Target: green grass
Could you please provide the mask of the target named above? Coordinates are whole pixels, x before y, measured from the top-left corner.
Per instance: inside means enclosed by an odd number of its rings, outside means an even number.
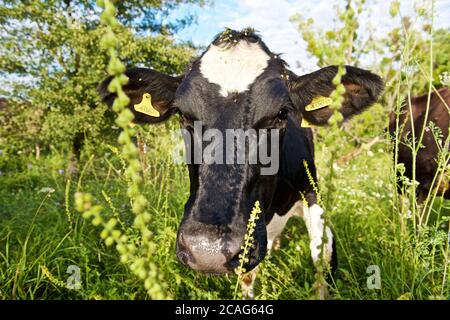
[[[127,183],[123,176],[123,167],[118,155],[113,152],[87,157],[80,164],[80,171],[72,176],[69,184],[67,174],[59,174],[58,170],[66,167],[68,157],[55,151],[39,160],[20,158],[23,170],[6,172],[0,178],[0,299],[147,299],[147,294],[142,282],[120,262],[119,255],[113,247],[106,247],[99,236],[100,230],[84,219],[74,209],[73,196],[76,191],[90,192],[98,203],[104,207],[103,216],[117,216],[126,229],[132,225],[131,207],[126,192]],[[384,139],[337,169],[337,176],[333,181],[335,192],[331,201],[333,210],[328,215],[336,237],[339,266],[330,286],[330,299],[422,299],[450,297],[450,284],[447,278],[443,284],[448,226],[449,205],[437,198],[429,224],[420,230],[415,230],[407,213],[400,213],[396,206],[392,166],[391,145]],[[145,133],[149,144],[148,165],[143,192],[149,200],[152,219],[150,228],[155,234],[154,241],[158,249],[153,259],[164,274],[170,296],[176,299],[232,299],[237,277],[233,275],[220,277],[203,275],[181,266],[175,257],[175,242],[177,229],[189,191],[187,168],[171,163],[167,126],[157,126]],[[310,299],[316,296],[314,289],[315,273],[309,250],[309,239],[302,219],[294,218],[289,223],[282,236],[280,249],[264,260],[260,266],[255,289],[256,299]],[[81,271],[82,286],[80,290],[71,290],[60,286],[42,273],[42,266],[47,267],[53,277],[65,282],[70,275],[66,273],[70,265],[77,265]],[[367,268],[371,265],[379,266],[381,274],[381,290],[367,290]],[[327,150],[318,137],[316,160],[320,174],[326,171]],[[341,141],[335,141],[343,147],[340,157],[355,148],[355,142],[347,135],[343,135]],[[320,176],[319,183],[322,188],[322,196],[329,196],[324,188],[324,177]],[[54,188],[54,193],[40,192],[43,187]]]
[[[450,204],[439,197],[434,201],[427,224],[418,224],[414,217],[417,207],[413,196],[409,195],[409,204],[397,195],[395,172],[397,165],[393,160],[392,146],[385,136],[387,112],[398,108],[414,83],[423,87],[423,81],[427,81],[430,93],[433,71],[433,40],[430,36],[428,70],[424,70],[414,55],[417,33],[402,26],[399,41],[401,60],[391,59],[392,72],[398,76],[390,75],[386,80],[392,84],[385,89],[386,107],[378,105],[341,127],[335,126],[317,130],[315,145],[321,195],[328,209],[326,217],[335,234],[339,266],[330,282],[330,299],[450,299],[450,285],[448,270],[449,248],[448,243]],[[78,165],[79,172],[72,174],[60,172],[69,166],[69,155],[54,148],[38,160],[24,154],[14,155],[3,149],[0,158],[0,299],[148,299],[148,293],[142,281],[122,263],[116,248],[106,246],[100,235],[101,229],[84,220],[74,208],[75,192],[92,193],[95,203],[103,207],[102,216],[107,220],[113,216],[132,241],[139,242],[143,237],[133,226],[132,206],[126,192],[129,184],[124,175],[126,165],[116,147],[94,141],[88,144],[95,153],[86,152]],[[237,276],[207,276],[185,268],[176,260],[175,243],[177,230],[189,192],[189,181],[186,167],[172,164],[170,128],[174,128],[173,122],[168,125],[148,127],[143,134],[149,150],[142,193],[150,204],[148,209],[152,217],[149,228],[154,234],[153,242],[157,249],[151,257],[162,274],[169,296],[175,299],[233,299]],[[318,297],[314,285],[317,279],[309,250],[309,239],[302,219],[294,218],[288,224],[282,236],[280,249],[264,260],[258,269],[255,293],[256,299],[312,299]],[[310,52],[317,56],[341,63],[347,47],[353,47],[352,14],[342,15],[344,27],[339,31],[342,44],[326,52]],[[380,141],[345,164],[335,165],[333,179],[327,164],[347,155],[374,137],[381,137]],[[73,264],[81,270],[81,290],[69,290],[64,284],[70,275],[67,271]],[[367,289],[368,267],[376,265],[380,269],[381,289]],[[305,39],[327,39],[310,33]],[[412,74],[409,67],[418,67],[419,72]],[[422,133],[416,133],[420,142]]]

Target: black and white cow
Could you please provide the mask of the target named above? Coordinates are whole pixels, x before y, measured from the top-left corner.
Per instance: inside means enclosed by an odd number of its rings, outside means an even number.
[[[234,270],[239,264],[239,256],[251,210],[256,201],[260,202],[263,216],[257,221],[249,261],[244,267],[248,270],[255,268],[271,248],[275,239],[282,231],[289,217],[297,214],[305,220],[309,235],[312,260],[318,261],[323,232],[323,210],[317,203],[317,197],[310,183],[304,164],[305,160],[314,181],[316,177],[312,129],[300,126],[302,118],[315,125],[325,125],[333,112],[326,105],[316,110],[308,111],[304,109],[316,97],[328,97],[334,88],[332,82],[338,67],[330,66],[299,77],[289,70],[285,62],[269,50],[260,37],[249,29],[238,31],[228,29],[216,37],[203,54],[191,64],[185,74],[175,77],[144,68],[133,68],[126,71],[129,81],[124,90],[131,100],[129,107],[135,115],[135,123],[160,123],[175,114],[179,115],[181,127],[193,134],[194,121],[201,121],[203,129],[213,128],[222,132],[228,129],[279,129],[279,168],[275,174],[261,175],[262,164],[233,164],[199,163],[188,164],[190,183],[190,195],[185,205],[184,215],[179,228],[175,252],[183,264],[193,269],[214,274],[223,274]],[[376,101],[383,89],[383,82],[376,74],[346,65],[346,73],[341,80],[346,89],[341,112],[346,119],[361,112]],[[145,94],[150,94],[157,117],[135,110]],[[324,255],[331,263],[334,256],[332,231],[327,227],[326,232],[328,240],[324,248]],[[111,105],[115,97],[106,88],[112,79],[108,78],[98,87],[104,102]],[[307,206],[300,199],[300,192],[305,196]],[[192,152],[192,147],[187,145],[187,152]]]

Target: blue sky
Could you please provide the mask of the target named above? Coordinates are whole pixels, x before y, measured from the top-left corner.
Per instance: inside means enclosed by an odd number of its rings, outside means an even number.
[[[307,18],[313,18],[318,27],[326,29],[333,28],[335,12],[334,6],[340,4],[341,6],[346,2],[339,0],[223,0],[215,0],[212,6],[201,8],[191,5],[182,5],[172,16],[182,15],[186,13],[193,13],[197,15],[198,23],[193,25],[179,33],[176,37],[182,40],[190,40],[198,45],[208,45],[215,35],[227,27],[235,29],[240,29],[250,26],[259,31],[265,42],[272,51],[284,54],[283,58],[288,62],[293,70],[297,72],[309,72],[317,68],[315,60],[308,56],[305,48],[305,44],[301,38],[295,25],[288,20],[291,16],[298,13]],[[382,0],[367,0],[369,10],[363,13],[361,21],[364,29],[370,26],[376,30],[376,34],[381,36],[387,33],[393,26],[398,25],[398,19],[392,19],[389,14],[390,1]],[[450,0],[436,0],[436,8],[435,27],[450,27]],[[411,14],[415,5],[429,4],[430,0],[402,0],[401,11],[404,15]]]

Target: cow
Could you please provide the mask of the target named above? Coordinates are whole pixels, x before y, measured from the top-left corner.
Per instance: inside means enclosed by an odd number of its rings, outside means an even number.
[[[413,155],[411,147],[412,145],[413,131],[415,137],[416,147],[419,139],[425,123],[426,123],[421,144],[423,145],[418,149],[415,162],[415,180],[420,183],[417,188],[417,200],[419,204],[423,203],[430,191],[437,187],[437,194],[447,199],[450,199],[450,191],[447,179],[442,179],[439,185],[433,182],[438,171],[438,158],[440,149],[448,149],[448,135],[449,123],[450,89],[445,87],[434,92],[431,91],[428,103],[428,94],[411,98],[410,102],[406,101],[403,103],[399,111],[399,116],[394,112],[390,112],[389,126],[389,130],[391,137],[398,138],[398,146],[396,152],[397,158],[397,162],[403,164],[405,169],[404,175],[411,180],[413,179]],[[432,126],[438,128],[440,132],[432,131]],[[403,188],[403,184],[400,180],[399,188]],[[397,175],[403,174],[398,171]],[[398,136],[396,134],[398,127]]]
[[[254,204],[258,200],[262,213],[256,223],[253,240],[244,268],[248,271],[254,269],[272,248],[274,241],[280,234],[289,218],[295,215],[304,218],[310,238],[311,257],[317,263],[321,257],[322,235],[326,234],[327,241],[323,246],[323,259],[332,266],[336,263],[335,246],[332,231],[328,226],[324,231],[323,209],[319,206],[314,186],[317,180],[312,129],[308,126],[301,126],[302,121],[312,125],[325,126],[334,111],[330,108],[330,94],[336,87],[331,83],[338,70],[338,66],[328,66],[314,72],[300,76],[296,75],[279,55],[270,51],[259,35],[250,28],[239,31],[227,29],[218,35],[200,56],[191,63],[184,74],[177,76],[167,75],[151,69],[138,67],[127,69],[125,73],[129,80],[123,89],[130,99],[129,107],[134,115],[134,122],[141,124],[153,124],[162,122],[174,115],[178,115],[181,127],[189,136],[194,136],[196,123],[205,130],[212,129],[224,135],[226,130],[267,130],[266,137],[279,146],[273,155],[279,159],[279,165],[274,172],[263,174],[264,165],[259,161],[255,163],[216,163],[206,162],[188,163],[190,194],[184,208],[184,215],[179,227],[176,242],[176,255],[184,266],[209,274],[223,274],[231,272],[239,265],[243,241],[247,231],[247,223]],[[350,66],[345,66],[343,102],[340,111],[345,120],[360,113],[377,101],[384,87],[380,77],[366,70]],[[109,77],[104,80],[98,89],[103,101],[111,107],[116,95],[108,91]],[[186,143],[186,153],[194,153],[192,143]],[[308,109],[312,101],[319,101],[319,106]],[[245,156],[249,155],[248,147],[244,149]],[[227,150],[233,154],[237,149]]]

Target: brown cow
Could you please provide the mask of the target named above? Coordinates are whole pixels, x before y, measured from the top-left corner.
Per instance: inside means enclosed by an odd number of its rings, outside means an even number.
[[[417,190],[418,203],[422,203],[425,200],[430,190],[433,186],[433,180],[438,169],[438,164],[437,160],[440,148],[448,148],[448,142],[446,142],[448,136],[450,120],[449,110],[450,102],[450,89],[446,88],[442,88],[436,92],[431,93],[427,120],[425,121],[428,101],[428,94],[421,96],[411,98],[411,105],[406,101],[401,108],[398,124],[399,130],[398,157],[398,163],[403,163],[406,169],[405,175],[412,180],[413,160],[411,145],[412,139],[412,128],[414,128],[416,147],[425,122],[427,123],[423,136],[422,146],[417,153],[416,162],[416,179],[419,183]],[[438,195],[450,199],[450,193],[448,181],[439,185]],[[390,115],[389,129],[391,136],[395,136],[396,126],[396,114],[392,112]],[[442,137],[436,140],[431,127],[430,122],[440,129]]]

